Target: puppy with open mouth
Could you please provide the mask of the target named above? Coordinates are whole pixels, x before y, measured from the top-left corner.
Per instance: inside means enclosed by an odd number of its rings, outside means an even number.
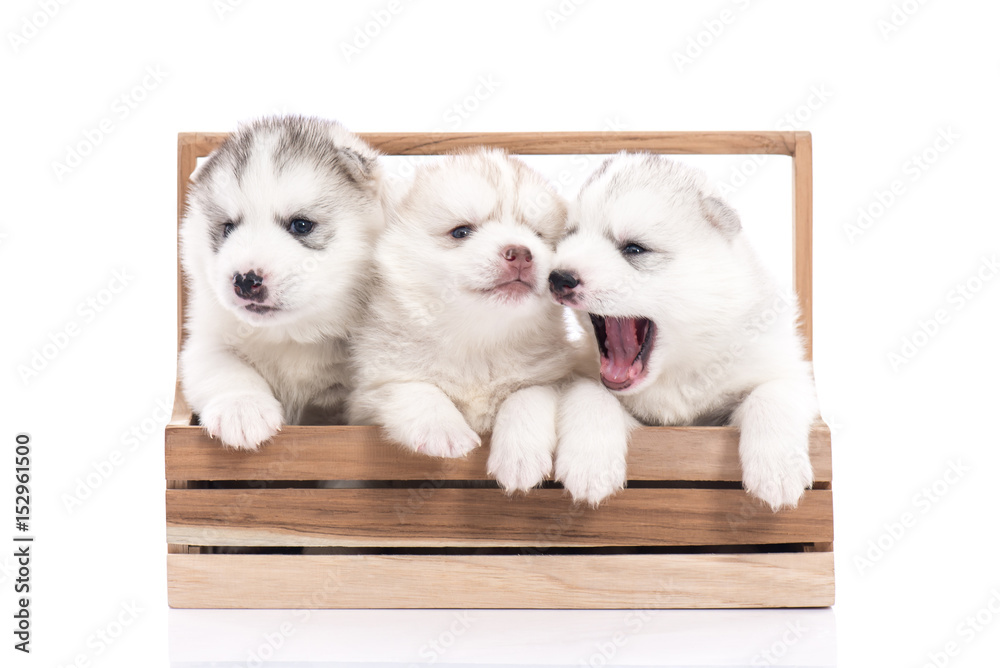
[[[190,294],[185,325],[187,336],[179,361],[183,391],[205,430],[230,448],[253,449],[273,437],[283,424],[342,423],[346,418],[346,397],[353,384],[348,369],[348,335],[363,313],[374,241],[384,224],[381,175],[377,152],[336,122],[292,116],[259,119],[238,129],[194,172],[187,211],[180,230],[182,261]]]
[[[745,239],[737,213],[713,192],[704,173],[656,155],[622,153],[605,161],[584,184],[570,213],[567,236],[559,244],[555,268],[549,277],[551,292],[557,301],[587,314],[600,357],[600,381],[637,420],[648,425],[733,425],[740,428],[740,455],[745,489],[775,509],[795,505],[813,479],[808,450],[809,431],[818,411],[810,364],[804,360],[802,343],[796,329],[798,311],[795,299],[781,295]],[[624,485],[625,438],[621,430],[587,418],[594,410],[577,408],[574,420],[562,420],[556,476],[578,482],[570,490],[594,502]],[[573,390],[588,393],[584,401],[603,401],[593,386]]]
[[[569,374],[576,351],[567,341],[562,309],[549,298],[547,283],[555,244],[565,228],[566,205],[545,180],[522,162],[496,149],[446,157],[419,168],[410,187],[390,212],[386,230],[376,248],[376,264],[380,285],[372,300],[367,320],[357,333],[353,357],[359,386],[351,398],[352,423],[381,425],[390,437],[412,451],[440,457],[460,457],[481,444],[481,436],[491,432],[489,471],[507,491],[528,489],[540,483],[551,471],[556,438],[557,383]]]

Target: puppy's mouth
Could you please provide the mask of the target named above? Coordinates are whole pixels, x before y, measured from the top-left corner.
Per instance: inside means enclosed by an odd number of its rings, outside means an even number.
[[[611,390],[620,391],[639,384],[648,373],[648,361],[654,345],[656,336],[656,325],[646,318],[615,318],[590,314],[601,355],[600,373],[603,384]]]
[[[279,308],[255,303],[251,303],[244,306],[245,310],[257,314],[269,314],[280,310]]]
[[[534,292],[535,286],[519,278],[514,280],[509,281],[498,284],[489,289],[484,291],[488,294],[496,295],[508,299],[518,299]]]

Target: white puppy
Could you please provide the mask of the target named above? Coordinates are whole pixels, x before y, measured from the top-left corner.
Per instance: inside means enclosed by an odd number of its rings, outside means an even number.
[[[384,224],[378,156],[373,149],[335,122],[301,117],[281,117],[260,120],[238,128],[195,173],[181,232],[181,255],[190,293],[186,321],[187,337],[180,360],[184,394],[208,433],[230,447],[252,449],[271,438],[284,424],[335,423],[344,419],[346,397],[352,385],[348,367],[347,336],[362,315],[374,240]]]
[[[741,431],[739,449],[745,489],[775,509],[794,505],[813,480],[807,439],[818,410],[810,364],[803,359],[803,347],[795,326],[799,310],[795,298],[780,295],[743,236],[738,215],[711,190],[704,173],[652,154],[622,154],[607,160],[585,183],[570,214],[567,237],[560,243],[549,287],[559,302],[590,314],[600,352],[601,380],[635,418],[648,425],[736,425]],[[607,478],[590,493],[590,500],[624,484],[624,437],[616,422],[610,430],[600,421],[586,419],[595,409],[566,401],[575,418],[561,421],[567,433],[561,433],[556,475],[561,479],[602,474]]]
[[[540,176],[520,161],[495,149],[450,157],[418,169],[411,186],[389,218],[387,228],[376,248],[376,262],[381,284],[372,302],[367,321],[359,330],[354,351],[358,388],[351,400],[351,422],[381,425],[390,437],[411,450],[439,457],[461,457],[481,443],[480,436],[492,431],[489,471],[506,490],[528,490],[551,473],[558,396],[554,384],[570,372],[574,350],[567,342],[562,308],[551,301],[546,287],[555,242],[564,232],[566,205]]]

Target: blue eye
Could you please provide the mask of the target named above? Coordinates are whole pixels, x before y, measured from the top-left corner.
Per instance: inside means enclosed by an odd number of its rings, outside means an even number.
[[[457,239],[461,239],[466,237],[470,235],[473,231],[471,227],[467,226],[460,226],[451,230],[450,234],[453,238]]]
[[[314,227],[314,223],[305,219],[294,219],[289,223],[288,230],[294,235],[305,235],[310,233]]]
[[[629,243],[622,248],[621,251],[624,255],[637,255],[642,254],[647,252],[647,249],[635,243]]]
[[[230,222],[226,222],[223,227],[223,236],[227,238],[236,227],[235,223]]]

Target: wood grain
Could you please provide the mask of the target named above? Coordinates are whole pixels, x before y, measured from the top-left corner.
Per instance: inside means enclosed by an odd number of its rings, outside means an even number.
[[[440,459],[412,453],[385,439],[375,427],[289,426],[257,452],[229,450],[181,417],[167,427],[166,452],[166,479],[174,480],[487,480],[488,440],[464,459]],[[642,427],[633,432],[628,457],[628,478],[634,481],[741,481],[741,472],[738,451],[738,429],[730,427]],[[818,421],[811,432],[810,449],[816,482],[830,482],[831,476],[830,431],[824,423]]]
[[[832,499],[830,490],[807,490],[796,509],[774,513],[740,489],[668,489],[628,488],[596,508],[574,505],[563,489],[536,489],[525,495],[508,496],[499,489],[437,487],[431,485],[408,489],[244,489],[166,490],[167,539],[171,543],[198,545],[289,546],[500,547],[525,546],[690,546],[828,542],[832,540]]]
[[[562,155],[611,154],[622,150],[674,154],[767,154],[794,155],[797,133],[775,131],[753,132],[629,132],[507,132],[473,133],[383,132],[358,133],[360,137],[385,155],[437,155],[465,151],[481,146],[502,148],[512,153],[527,155]],[[200,154],[206,155],[219,146],[228,135],[224,133],[182,133],[178,136]]]
[[[793,197],[794,219],[793,241],[794,247],[794,284],[798,296],[801,314],[800,321],[800,332],[805,345],[805,359],[812,360],[813,329],[812,310],[813,199],[812,190],[812,149],[811,132],[796,132],[793,162]]]
[[[171,607],[196,608],[419,608],[612,609],[822,607],[834,604],[833,553],[818,552],[785,554],[474,556],[394,556],[168,555],[168,600]]]

